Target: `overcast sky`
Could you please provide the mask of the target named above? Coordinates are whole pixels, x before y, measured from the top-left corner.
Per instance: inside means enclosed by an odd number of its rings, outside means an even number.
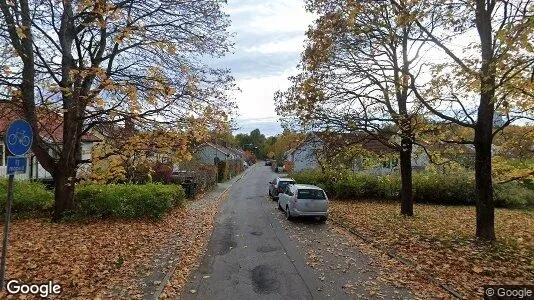
[[[289,85],[287,77],[296,73],[296,67],[299,62],[299,58],[304,46],[305,32],[314,19],[312,15],[307,13],[304,8],[304,1],[296,0],[228,0],[228,5],[225,10],[230,16],[232,23],[230,31],[234,33],[235,53],[224,58],[222,64],[230,68],[241,91],[235,95],[239,108],[237,124],[240,128],[237,132],[249,132],[258,127],[265,135],[273,135],[282,132],[274,109],[273,94],[277,89],[286,89]]]

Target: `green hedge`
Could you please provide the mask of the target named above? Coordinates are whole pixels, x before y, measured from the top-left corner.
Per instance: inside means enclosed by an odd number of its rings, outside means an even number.
[[[466,173],[442,174],[431,172],[421,172],[413,174],[414,201],[422,203],[435,203],[449,205],[475,205],[475,183],[473,175]]]
[[[185,194],[181,186],[177,185],[147,184],[142,185],[126,184],[109,185],[91,184],[81,184],[76,187],[75,196],[77,206],[76,215],[80,217],[111,218],[118,218],[133,219],[140,218],[161,219],[164,214],[176,206],[181,205],[185,202]]]
[[[378,176],[362,174],[340,173],[322,173],[316,169],[312,171],[297,172],[290,175],[299,183],[314,184],[324,189],[332,197],[339,199],[378,199],[395,200],[400,197],[401,182],[399,174]],[[431,203],[449,205],[475,205],[475,183],[473,174],[469,173],[441,174],[433,172],[414,172],[413,177],[413,183],[414,201],[421,203]],[[495,185],[495,203],[498,207],[521,208],[534,207],[534,189],[526,183],[515,182]]]
[[[12,212],[25,214],[26,213],[32,214],[49,211],[53,207],[54,196],[52,191],[46,189],[42,183],[25,180],[16,180],[14,183]],[[5,203],[7,199],[7,191],[8,179],[0,179],[0,204],[2,211],[5,206]]]
[[[219,182],[223,182],[229,179],[230,178],[230,174],[229,167],[227,161],[219,161],[217,165],[218,167],[218,180]]]
[[[217,165],[218,171],[218,180],[219,182],[223,182],[228,180],[234,177],[244,171],[243,162],[242,160],[228,160],[224,161],[220,161]]]
[[[528,183],[514,182],[504,184],[495,186],[495,200],[497,206],[519,208],[534,208],[534,187]]]

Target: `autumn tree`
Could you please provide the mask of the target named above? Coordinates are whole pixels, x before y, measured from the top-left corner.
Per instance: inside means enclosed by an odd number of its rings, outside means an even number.
[[[277,93],[275,102],[279,104],[277,108],[280,115],[297,114],[302,125],[317,130],[338,133],[366,133],[397,152],[400,157],[400,166],[402,182],[401,199],[401,214],[413,216],[412,182],[412,152],[416,139],[417,128],[420,124],[420,106],[416,105],[410,90],[410,73],[417,77],[421,64],[421,53],[425,48],[424,34],[406,12],[386,1],[308,1],[308,7],[311,11],[320,15],[314,27],[307,32],[308,44],[302,58],[302,73],[291,78],[293,85],[288,91]]]
[[[252,152],[257,158],[261,159],[265,159],[268,151],[267,152],[266,145],[267,139],[264,134],[263,135],[259,129],[255,129],[248,133],[241,133],[236,135],[235,137],[237,141],[240,148],[246,151]]]
[[[476,236],[481,239],[491,241],[495,239],[492,167],[492,147],[494,137],[506,127],[521,119],[531,118],[534,107],[534,82],[533,78],[534,54],[534,2],[530,0],[465,0],[461,1],[444,0],[440,1],[417,1],[422,4],[417,10],[401,1],[392,1],[395,6],[405,11],[424,34],[436,46],[432,56],[440,59],[428,62],[433,67],[425,71],[432,79],[424,85],[415,81],[414,74],[410,72],[411,80],[410,84],[418,100],[433,114],[446,121],[473,130],[473,140],[456,139],[456,143],[473,144],[475,149],[476,203]],[[435,27],[439,30],[428,30]]]
[[[286,152],[297,147],[305,140],[306,136],[305,134],[291,131],[286,128],[282,133],[277,136],[272,146],[269,148],[273,155],[272,157],[278,161],[283,161],[285,157],[284,156]]]
[[[492,172],[495,184],[500,184],[515,181],[524,181],[534,179],[534,126],[530,125],[510,125],[495,135],[494,140],[494,148],[498,149],[497,153],[492,158]]]
[[[127,120],[135,120],[137,125],[144,128],[171,127],[177,130],[187,126],[189,117],[202,115],[208,108],[214,111],[213,116],[224,116],[233,103],[227,102],[225,90],[233,83],[226,70],[212,69],[201,62],[200,56],[217,57],[226,54],[231,44],[227,41],[229,20],[221,10],[220,1],[212,0],[185,1],[115,0],[12,1],[0,0],[0,50],[3,66],[0,70],[0,93],[8,103],[22,108],[25,118],[37,133],[39,128],[37,110],[55,111],[63,120],[61,125],[62,137],[60,141],[45,141],[40,134],[35,134],[32,151],[44,168],[52,174],[55,182],[54,220],[60,218],[64,211],[73,209],[74,182],[80,155],[80,138],[100,124],[122,124]]]

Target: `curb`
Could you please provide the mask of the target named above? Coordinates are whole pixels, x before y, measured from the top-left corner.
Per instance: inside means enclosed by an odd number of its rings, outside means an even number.
[[[172,276],[175,272],[177,267],[178,267],[178,263],[175,266],[171,268],[167,271],[165,276],[160,283],[154,293],[149,299],[153,299],[155,300],[159,299],[164,289],[170,280]],[[241,173],[241,175],[235,179],[231,179],[235,181],[233,182],[216,197],[214,201],[219,201],[232,187],[249,173],[248,170],[252,169],[248,167],[248,169]]]
[[[376,249],[385,253],[390,257],[400,262],[405,265],[410,267],[414,270],[419,274],[427,278],[433,283],[437,285],[447,292],[456,299],[466,299],[457,291],[449,285],[440,282],[437,278],[426,272],[417,269],[414,263],[409,260],[399,256],[392,251],[384,247],[379,246],[370,239],[366,237],[357,231],[349,227],[334,219],[329,219],[332,223],[348,231]]]

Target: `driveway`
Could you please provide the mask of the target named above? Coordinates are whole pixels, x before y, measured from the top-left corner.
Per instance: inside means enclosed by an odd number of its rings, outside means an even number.
[[[267,167],[257,163],[248,170],[248,174],[230,189],[228,199],[220,208],[220,213],[206,252],[199,267],[193,274],[190,282],[182,295],[183,299],[342,299],[369,298],[402,299],[411,298],[407,291],[391,287],[376,279],[381,271],[372,265],[371,259],[363,254],[354,243],[350,243],[346,233],[329,223],[319,223],[314,220],[287,221],[281,212],[276,209],[276,202],[267,198],[267,182],[277,175]]]

